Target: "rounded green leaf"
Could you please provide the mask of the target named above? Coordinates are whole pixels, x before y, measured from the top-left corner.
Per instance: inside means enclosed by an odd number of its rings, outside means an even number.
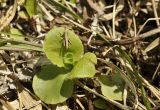
[[[95,54],[89,52],[85,54],[84,57],[94,64],[97,64],[97,59]]]
[[[25,6],[26,10],[30,17],[34,17],[32,16],[36,15],[37,11],[36,9],[37,7],[37,1],[35,0],[26,0],[26,2]]]
[[[68,72],[69,71],[63,68],[60,68],[54,65],[44,65],[46,66],[42,66],[41,70],[34,76],[33,81],[33,89],[36,95],[43,101],[48,104],[55,104],[63,102],[72,95],[73,89],[73,81],[71,80],[65,80]]]
[[[10,28],[10,32],[11,32],[10,38],[12,38],[16,40],[24,40],[24,36],[20,30],[16,28]],[[13,35],[12,36],[12,34],[13,34]]]
[[[94,76],[96,72],[95,67],[95,65],[97,61],[95,54],[91,53],[86,53],[75,65],[70,73],[69,73],[67,78],[72,78],[70,79],[75,78],[81,78],[88,77],[92,77]]]
[[[46,36],[43,47],[43,49],[46,55],[51,62],[59,67],[65,67],[65,64],[74,64],[74,62],[78,61],[84,53],[84,51],[82,43],[78,36],[73,32],[70,30],[60,27],[59,28],[55,28],[49,31]]]
[[[106,109],[107,107],[106,101],[103,99],[95,99],[93,103],[95,106],[96,107],[102,109]]]
[[[99,79],[101,86],[101,90],[103,95],[110,99],[122,101],[122,96],[124,85],[124,84],[121,78],[120,74],[116,73],[113,73],[115,74],[104,76],[100,76]]]

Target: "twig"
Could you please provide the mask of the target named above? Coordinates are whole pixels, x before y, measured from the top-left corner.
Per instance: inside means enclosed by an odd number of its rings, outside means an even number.
[[[5,47],[0,47],[0,50],[4,50],[17,51],[32,51],[34,49],[27,49],[17,48]]]
[[[4,99],[0,98],[0,103],[1,103],[9,110],[16,110],[9,102]]]
[[[141,27],[137,33],[137,35],[138,37],[140,33],[144,27],[149,21],[156,20],[160,20],[160,18],[150,18],[148,19],[147,19],[143,25]]]
[[[0,50],[5,50],[18,51],[33,51],[33,50],[42,52],[44,50],[41,48],[36,48],[38,47],[31,48],[27,48],[27,45],[25,49],[25,47],[19,47],[21,46],[17,47],[19,46],[13,48],[13,45],[5,45],[7,46],[0,47]],[[15,46],[16,46],[16,45],[15,44]]]
[[[125,110],[129,110],[133,108],[131,107],[125,106],[111,99],[109,99],[104,96],[100,94],[95,91],[93,91],[93,90],[89,88],[85,85],[79,81],[77,80],[76,79],[76,84],[86,90],[92,93],[105,100],[111,103],[119,108]]]
[[[152,81],[153,81],[156,75],[157,73],[158,75],[158,71],[160,68],[160,63],[159,63],[152,77]]]
[[[82,29],[86,30],[86,31],[90,32],[92,31],[88,28],[87,28],[80,24],[74,21],[63,15],[61,15],[62,17],[75,25],[81,28]]]
[[[133,19],[134,31],[134,37],[137,37],[137,33],[136,35],[137,31],[136,24],[135,16],[133,16],[132,19]]]
[[[156,29],[151,30],[145,33],[141,34],[135,38],[133,39],[131,38],[117,41],[110,41],[113,43],[119,45],[126,45],[131,44],[138,41],[142,40],[148,37],[150,37],[155,34],[160,33],[160,28],[156,28]]]
[[[155,34],[160,33],[160,28],[156,28],[156,29],[151,30],[145,33],[139,35],[139,37],[135,39],[136,41],[139,40],[146,38]]]
[[[38,3],[39,6],[42,10],[48,17],[48,20],[51,21],[55,18],[47,11],[47,9],[40,3]]]
[[[101,22],[102,26],[102,27],[107,36],[105,37],[110,38],[111,38],[110,34],[109,33],[103,24]]]
[[[115,15],[117,15],[121,10],[122,12],[122,10],[124,7],[124,0],[118,0],[117,4],[118,2],[118,4],[115,11]],[[107,21],[111,20],[113,17],[113,13],[112,12],[108,14],[106,14],[104,13],[99,15],[100,19]],[[112,5],[110,6],[108,7],[110,7],[114,6]]]
[[[87,0],[88,3],[91,8],[95,10],[98,14],[99,15],[100,15],[104,14],[103,9],[100,7],[95,3],[91,0]]]
[[[14,0],[14,3],[12,7],[12,10],[8,10],[5,17],[1,19],[0,27],[0,31],[2,31],[8,24],[9,26],[9,24],[12,20],[14,17],[16,13],[17,4],[17,0]],[[2,23],[2,24],[1,25],[1,23]]]
[[[155,18],[158,18],[158,15],[156,9],[155,0],[150,0],[152,1],[152,5]],[[156,20],[157,26],[158,28],[160,24],[158,19]]]
[[[141,79],[144,84],[144,86],[150,90],[156,97],[159,101],[160,99],[160,91],[159,91],[154,87],[145,79],[139,74],[139,75]]]
[[[76,101],[81,108],[82,110],[86,110],[83,106],[81,102],[80,102],[78,98],[76,98]]]
[[[106,40],[115,45],[129,45],[133,43],[144,39],[148,37],[150,37],[155,34],[160,33],[160,28],[156,28],[156,29],[151,30],[145,33],[141,34],[135,38],[131,38],[120,40],[112,41],[114,40],[112,40],[107,37],[104,37],[106,36],[102,34],[98,34],[101,38]],[[91,41],[91,45],[93,42],[93,44],[100,45],[104,45],[109,44],[107,42],[99,40],[95,40],[97,41]],[[82,41],[87,42],[88,41],[87,38],[83,38],[85,37],[81,38]]]
[[[7,39],[0,39],[2,41],[9,43],[9,42],[12,43],[12,42],[16,43],[25,44],[37,47],[41,47],[42,49],[42,45],[41,44],[37,44],[32,42],[21,40]]]
[[[75,25],[89,32],[91,32],[91,30],[76,22],[63,15],[61,15],[62,17]],[[53,11],[58,14],[59,14],[61,13],[57,10],[53,8],[53,6],[48,3],[44,0],[42,0],[42,4],[43,2],[44,4],[45,5],[51,9]]]
[[[114,0],[113,11],[112,26],[113,30],[112,29],[113,34],[113,38],[111,38],[115,40],[116,36],[115,35],[115,22],[116,10],[116,0]]]
[[[94,37],[93,34],[89,37],[87,44],[88,46],[95,49],[97,47],[95,47],[90,44],[93,37]]]

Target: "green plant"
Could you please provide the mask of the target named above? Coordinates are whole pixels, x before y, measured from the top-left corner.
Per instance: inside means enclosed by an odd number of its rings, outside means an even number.
[[[93,77],[95,74],[95,64],[97,63],[97,59],[94,53],[89,53],[89,52],[84,54],[84,48],[81,41],[77,35],[72,31],[64,28],[58,27],[60,28],[55,28],[48,32],[45,39],[43,47],[43,50],[47,57],[50,61],[51,63],[42,66],[40,71],[34,76],[33,81],[33,87],[34,91],[40,99],[49,104],[55,104],[63,102],[68,98],[72,96],[74,81],[74,79],[79,78]]]

